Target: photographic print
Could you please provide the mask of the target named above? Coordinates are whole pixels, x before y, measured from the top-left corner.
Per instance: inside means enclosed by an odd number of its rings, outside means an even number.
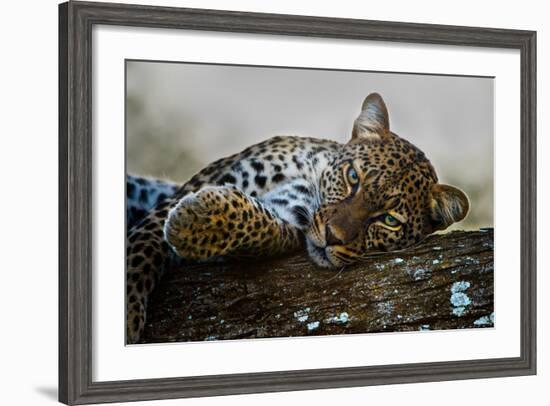
[[[67,404],[136,401],[527,375],[536,375],[536,31],[213,10],[69,1],[59,6],[59,400]]]
[[[434,330],[494,327],[493,250],[494,78],[444,75],[126,60],[126,206],[127,232],[126,343],[135,344],[416,331],[421,335]]]

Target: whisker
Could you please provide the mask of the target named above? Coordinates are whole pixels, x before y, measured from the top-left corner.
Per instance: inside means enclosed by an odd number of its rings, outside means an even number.
[[[345,267],[344,265],[338,272],[338,273],[331,277],[325,280],[324,282],[328,282],[335,279],[336,278],[344,271]]]

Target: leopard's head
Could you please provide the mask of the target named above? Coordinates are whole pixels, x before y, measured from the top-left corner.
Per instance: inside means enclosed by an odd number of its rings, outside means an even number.
[[[433,167],[422,151],[415,146],[390,131],[388,111],[380,94],[372,93],[365,99],[360,115],[355,121],[351,139],[322,174],[319,187],[322,204],[316,212],[312,223],[305,235],[310,256],[319,266],[337,267],[352,263],[374,253],[398,250],[413,245],[437,230],[443,230],[464,218],[469,210],[469,202],[465,193],[455,187],[438,183],[438,179]]]

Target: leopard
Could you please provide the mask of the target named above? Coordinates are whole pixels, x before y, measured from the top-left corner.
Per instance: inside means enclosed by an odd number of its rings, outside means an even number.
[[[364,99],[358,116],[351,127],[351,136],[345,144],[326,139],[286,135],[276,136],[248,147],[237,153],[212,162],[179,187],[169,182],[129,176],[127,181],[128,205],[129,209],[127,239],[126,336],[128,344],[139,343],[145,327],[147,302],[162,275],[172,262],[179,259],[202,263],[237,260],[259,260],[303,251],[317,267],[340,269],[380,253],[408,249],[435,232],[443,230],[465,218],[470,208],[469,197],[458,187],[441,183],[431,162],[418,147],[391,131],[388,110],[380,93],[371,93]]]

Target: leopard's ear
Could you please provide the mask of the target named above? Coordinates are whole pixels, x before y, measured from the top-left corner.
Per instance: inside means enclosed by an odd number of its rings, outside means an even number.
[[[443,230],[456,222],[460,221],[465,218],[469,210],[469,200],[465,193],[461,190],[453,186],[442,184],[434,184],[430,191],[430,214],[433,231]]]
[[[372,93],[367,96],[362,105],[362,110],[359,116],[354,123],[351,142],[364,141],[372,141],[381,140],[390,135],[389,120],[389,115],[383,99],[378,93]]]

